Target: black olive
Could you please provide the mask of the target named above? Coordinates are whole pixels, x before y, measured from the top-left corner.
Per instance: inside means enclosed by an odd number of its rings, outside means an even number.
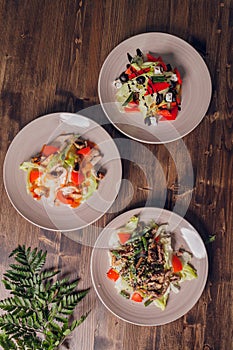
[[[177,83],[173,81],[170,81],[170,88],[173,89],[175,88]]]
[[[131,63],[131,62],[133,58],[128,52],[127,55],[127,56],[130,63]]]
[[[147,117],[144,119],[144,123],[149,126],[151,125],[151,121],[150,117]]]
[[[157,93],[156,100],[156,104],[160,105],[159,104],[163,101],[163,95],[158,93]]]
[[[120,78],[119,76],[120,81],[124,83],[128,81],[129,79],[127,74],[123,72],[120,76]]]
[[[74,169],[75,171],[79,171],[79,167],[80,169],[78,161],[76,164],[75,162]]]
[[[145,77],[143,76],[138,76],[136,79],[137,83],[140,84],[144,84],[145,82]]]
[[[136,52],[138,56],[142,57],[143,54],[142,53],[140,49],[137,49]]]
[[[172,69],[171,65],[169,64],[167,64],[166,67],[167,67],[167,71],[171,71]]]
[[[83,140],[78,139],[74,142],[78,148],[85,147],[86,147],[86,142]]]

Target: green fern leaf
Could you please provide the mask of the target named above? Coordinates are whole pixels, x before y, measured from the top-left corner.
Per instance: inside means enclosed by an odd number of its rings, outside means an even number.
[[[53,277],[57,275],[61,271],[55,270],[42,270],[46,260],[47,252],[43,252],[42,250],[27,248],[23,245],[13,250],[11,254],[17,263],[11,265],[4,275],[3,281],[5,288],[11,291],[12,297],[0,301],[0,308],[6,313],[0,317],[0,329],[3,331],[0,334],[0,344],[7,344],[6,339],[11,341],[13,345],[7,345],[3,349],[18,350],[55,350],[68,334],[82,322],[88,315],[83,315],[79,320],[73,321],[69,328],[69,316],[73,313],[74,309],[79,302],[88,292],[88,290],[80,291],[75,291],[78,284],[79,279],[69,282],[68,278],[64,278],[53,283]]]
[[[28,265],[24,265],[20,264],[22,265],[16,264],[10,264],[9,266],[14,270],[20,271],[23,272],[30,272],[30,267]]]
[[[13,340],[10,339],[8,335],[7,335],[3,332],[1,333],[0,334],[0,344],[4,350],[17,350],[17,347]]]

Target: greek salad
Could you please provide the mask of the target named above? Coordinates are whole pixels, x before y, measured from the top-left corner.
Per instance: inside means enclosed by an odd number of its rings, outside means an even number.
[[[74,208],[78,207],[81,203],[88,199],[98,187],[99,183],[104,177],[104,171],[98,165],[102,158],[101,152],[96,144],[88,140],[86,140],[75,134],[61,134],[54,141],[49,144],[44,144],[39,153],[34,156],[28,161],[23,162],[19,167],[27,173],[27,180],[26,182],[27,192],[32,195],[35,200],[40,200],[43,196],[49,204],[58,206],[62,204]]]
[[[145,125],[156,125],[159,120],[175,120],[181,107],[181,95],[182,79],[180,73],[177,68],[172,69],[171,64],[165,64],[161,56],[157,57],[149,53],[145,55],[137,48],[136,55],[132,57],[129,53],[127,54],[129,62],[126,67],[126,70],[120,74],[114,82],[114,85],[117,90],[116,93],[116,99],[120,107],[120,112],[141,112],[144,118]]]
[[[152,303],[163,310],[165,309],[171,291],[177,293],[180,291],[180,285],[183,281],[190,280],[197,278],[197,271],[191,264],[192,254],[182,248],[175,252],[171,245],[173,234],[168,231],[168,224],[158,224],[152,220],[148,225],[140,220],[139,216],[133,216],[126,225],[117,230],[111,243],[112,248],[109,252],[110,262],[110,267],[107,273],[107,277],[114,282],[118,292],[124,297],[135,302],[142,302],[146,307]]]

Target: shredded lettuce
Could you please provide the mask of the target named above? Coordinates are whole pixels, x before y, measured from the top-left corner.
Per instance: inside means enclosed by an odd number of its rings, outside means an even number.
[[[83,183],[82,186],[87,188],[87,192],[85,193],[83,193],[82,200],[84,200],[84,201],[88,199],[93,193],[97,188],[97,184],[98,185],[95,177],[93,176],[88,177]]]
[[[154,299],[154,304],[158,307],[163,311],[165,310],[167,303],[170,291],[170,289],[169,287],[165,294],[161,297],[155,300]]]
[[[119,233],[120,231],[121,233],[123,229],[125,231],[123,232],[133,233],[136,229],[138,225],[139,217],[135,216],[132,216],[125,226],[120,227],[117,231]]]
[[[181,282],[185,280],[191,280],[197,278],[197,273],[195,269],[189,264],[185,264],[183,267],[182,271],[180,272],[181,276]]]

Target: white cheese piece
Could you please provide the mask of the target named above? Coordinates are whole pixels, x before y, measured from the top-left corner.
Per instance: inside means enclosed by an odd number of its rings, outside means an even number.
[[[154,74],[162,74],[162,67],[160,66],[155,66],[154,69]]]
[[[170,79],[172,81],[176,82],[178,79],[176,74],[174,73],[173,73]]]
[[[166,92],[165,100],[168,102],[172,102],[172,94],[173,93],[169,92],[167,94]]]

